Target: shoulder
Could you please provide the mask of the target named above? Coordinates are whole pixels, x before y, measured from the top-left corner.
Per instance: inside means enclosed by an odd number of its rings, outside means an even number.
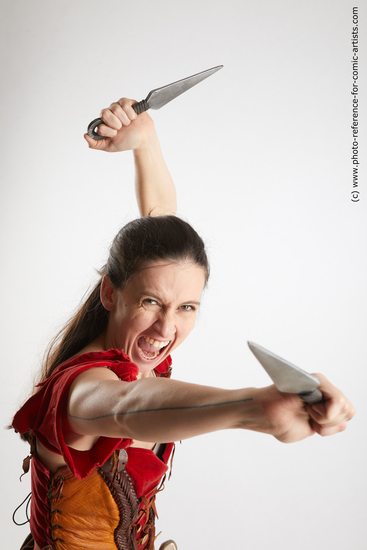
[[[70,391],[71,391],[81,384],[89,383],[93,383],[101,381],[105,381],[109,380],[116,381],[121,381],[121,380],[116,373],[112,371],[109,367],[105,366],[100,366],[96,367],[92,367],[79,373],[75,378],[70,386]]]
[[[49,379],[56,378],[69,378],[80,377],[81,375],[90,371],[93,373],[88,375],[97,380],[100,375],[104,380],[107,375],[106,372],[98,374],[97,371],[107,371],[116,375],[110,379],[118,378],[127,381],[131,381],[137,378],[138,368],[129,358],[124,352],[116,349],[111,349],[107,351],[97,351],[82,353],[75,356],[58,366],[52,374]],[[84,376],[89,377],[86,373]]]

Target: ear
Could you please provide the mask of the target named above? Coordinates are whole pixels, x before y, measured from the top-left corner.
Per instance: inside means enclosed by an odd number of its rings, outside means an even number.
[[[115,292],[116,290],[109,277],[105,275],[102,280],[101,288],[100,293],[100,298],[102,303],[104,307],[107,311],[112,311],[115,306]]]

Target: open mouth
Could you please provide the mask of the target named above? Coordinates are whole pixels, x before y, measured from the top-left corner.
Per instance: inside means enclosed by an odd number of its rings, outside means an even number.
[[[153,339],[147,336],[141,336],[138,341],[138,347],[139,353],[143,359],[148,360],[153,360],[157,358],[168,345],[171,341],[166,341],[164,342]]]

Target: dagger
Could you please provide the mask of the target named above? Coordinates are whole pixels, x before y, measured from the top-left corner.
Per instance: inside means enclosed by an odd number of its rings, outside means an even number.
[[[132,105],[132,107],[137,115],[149,109],[157,110],[165,105],[200,82],[204,80],[222,68],[223,64],[209,69],[164,86],[150,91],[146,98],[139,102]],[[104,122],[101,118],[95,118],[89,125],[87,131],[88,135],[93,139],[98,140],[104,139],[104,136],[100,136],[94,129]]]
[[[320,384],[320,380],[315,376],[304,371],[298,367],[260,346],[252,342],[248,342],[248,346],[273,381],[278,390],[282,392],[293,393],[297,393],[306,403],[313,404],[323,400],[323,395],[321,391],[317,389]]]

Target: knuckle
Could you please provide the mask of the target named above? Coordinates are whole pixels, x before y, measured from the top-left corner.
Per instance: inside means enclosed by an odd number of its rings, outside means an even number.
[[[122,125],[117,112],[113,112],[109,109],[102,118],[104,122],[106,125],[114,130],[118,130],[120,129]]]
[[[336,407],[341,411],[343,411],[347,409],[347,403],[345,397],[342,395],[338,395],[333,398],[333,401]]]
[[[352,419],[355,416],[356,412],[355,408],[351,405],[349,409],[349,415],[348,419]]]
[[[110,106],[110,111],[113,113],[120,111],[121,109],[120,105],[117,103],[112,103]]]
[[[351,418],[355,415],[355,410],[354,408],[347,399],[342,394],[337,400],[337,404],[341,413],[344,417]]]
[[[118,102],[125,114],[128,116],[129,120],[132,120],[136,118],[136,116],[137,116],[135,112],[132,108],[132,105],[137,102],[136,101],[128,98],[121,98]]]

